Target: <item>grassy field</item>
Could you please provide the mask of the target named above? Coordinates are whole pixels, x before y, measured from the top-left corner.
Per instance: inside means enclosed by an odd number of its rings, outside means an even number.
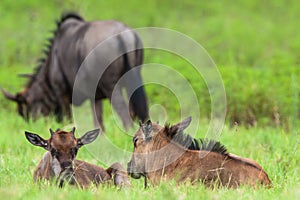
[[[33,171],[45,150],[33,146],[26,141],[24,135],[24,130],[27,130],[39,133],[44,137],[48,137],[48,127],[61,127],[69,123],[59,124],[50,119],[46,120],[40,120],[35,123],[26,123],[21,119],[15,117],[15,113],[7,113],[1,116],[1,120],[0,163],[0,190],[1,198],[20,199],[61,199],[65,198],[80,199],[86,198],[89,199],[138,199],[142,198],[147,199],[197,199],[202,198],[219,199],[296,199],[299,195],[299,184],[300,180],[299,175],[300,170],[299,165],[299,137],[295,134],[291,134],[277,128],[255,128],[247,129],[240,127],[233,129],[225,126],[220,139],[227,147],[230,152],[247,157],[253,158],[264,167],[273,183],[272,189],[255,189],[246,187],[242,187],[236,190],[222,188],[213,190],[205,188],[201,185],[188,186],[184,185],[178,186],[173,182],[163,183],[160,186],[143,189],[143,180],[138,180],[132,179],[132,188],[120,191],[113,187],[104,186],[99,188],[93,188],[86,190],[81,190],[68,187],[60,189],[46,183],[35,185],[32,178]],[[131,139],[116,128],[111,126],[108,120],[107,138],[115,145],[130,153],[132,149]],[[101,157],[94,156],[87,147],[80,150],[78,156],[79,159],[83,159],[95,164],[106,166],[98,161]],[[196,136],[203,137],[202,130],[205,131],[205,125]],[[130,159],[127,157],[120,161],[124,164]],[[101,138],[97,140],[105,139]]]
[[[66,198],[79,199],[195,199],[203,198],[216,199],[295,199],[300,196],[300,156],[299,152],[300,134],[300,103],[300,73],[299,69],[300,63],[300,39],[298,22],[300,5],[298,1],[275,0],[270,3],[249,0],[243,1],[221,1],[213,0],[208,2],[194,1],[145,1],[141,6],[139,1],[126,2],[113,0],[109,1],[45,1],[41,4],[38,0],[21,0],[16,3],[8,0],[2,0],[0,6],[0,86],[11,92],[19,92],[27,80],[17,77],[17,74],[32,72],[45,44],[46,39],[51,36],[50,30],[55,29],[54,19],[59,19],[63,11],[73,10],[78,12],[88,20],[103,19],[116,19],[124,22],[133,28],[146,27],[161,27],[173,29],[188,35],[204,47],[217,65],[226,91],[227,101],[227,114],[225,124],[219,139],[232,153],[257,160],[268,173],[274,185],[271,189],[255,189],[243,187],[236,190],[223,188],[211,190],[199,185],[190,186],[182,185],[178,186],[173,182],[162,183],[160,186],[143,189],[143,180],[132,180],[132,188],[120,191],[113,187],[104,186],[83,190],[67,187],[60,189],[46,183],[35,185],[32,178],[33,171],[45,150],[29,145],[24,136],[24,130],[38,133],[47,139],[49,127],[69,129],[74,123],[69,121],[58,123],[52,117],[42,118],[35,122],[26,123],[17,113],[16,106],[0,95],[0,199],[62,199]],[[191,85],[197,97],[201,113],[200,125],[195,137],[204,137],[208,128],[211,109],[211,98],[201,74],[195,72],[188,62],[166,52],[146,50],[145,63],[157,63],[169,66],[183,76]],[[176,96],[166,88],[156,85],[147,85],[146,89],[153,120],[167,121],[175,124],[180,117],[180,105]],[[104,121],[107,131],[101,140],[108,139],[116,148],[126,151],[126,156],[118,160],[125,166],[133,147],[130,137],[117,127],[109,104],[106,100],[105,105]],[[101,158],[91,153],[92,147],[83,148],[79,151],[78,158],[107,167],[111,163],[101,162]],[[179,102],[190,106],[191,115],[196,115],[188,97]],[[89,111],[90,105],[86,104],[80,109]],[[103,156],[110,157],[109,152],[98,152]],[[170,77],[161,75],[165,80],[174,81]],[[135,131],[137,126],[128,132],[131,136]],[[147,71],[143,71],[143,77],[150,76]],[[195,134],[194,129],[187,129],[188,133]],[[236,121],[239,125],[235,126]]]

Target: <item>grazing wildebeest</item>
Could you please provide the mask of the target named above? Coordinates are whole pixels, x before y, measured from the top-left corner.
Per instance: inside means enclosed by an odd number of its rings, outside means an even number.
[[[262,168],[262,167],[252,160],[246,158],[242,158],[233,154],[228,153],[225,147],[218,142],[210,140],[197,140],[187,135],[183,134],[183,130],[190,125],[191,117],[173,126],[166,125],[164,128],[158,124],[153,124],[149,119],[145,124],[141,124],[139,129],[133,138],[134,150],[131,160],[128,164],[128,172],[132,177],[137,179],[144,175],[146,183],[147,177],[153,185],[157,185],[162,180],[175,179],[178,183],[190,181],[191,183],[202,182],[207,186],[222,186],[235,188],[243,184],[254,186],[261,184],[270,187],[271,183],[266,172]]]
[[[77,106],[82,104],[86,99],[90,99],[95,110],[95,122],[99,122],[103,130],[102,111],[102,99],[107,98],[111,99],[114,90],[115,100],[110,102],[123,122],[124,127],[133,126],[130,117],[139,119],[143,121],[148,118],[148,108],[145,94],[142,83],[139,66],[143,64],[143,51],[142,43],[138,35],[132,30],[122,23],[115,21],[97,21],[87,22],[77,14],[71,13],[62,16],[61,20],[57,22],[57,28],[45,52],[46,58],[40,60],[40,64],[37,68],[35,74],[26,76],[30,79],[24,90],[14,95],[0,88],[7,99],[17,102],[19,114],[27,120],[32,116],[35,120],[40,113],[45,116],[52,113],[57,116],[58,120],[61,120],[63,115],[71,116],[70,104]],[[119,85],[115,87],[119,79],[127,72],[133,71],[123,85]],[[125,87],[129,96],[129,113],[122,92],[122,87]],[[78,88],[75,88],[77,95],[72,97],[74,90],[74,84],[80,71],[81,83]],[[93,54],[90,59],[84,62],[86,57]],[[90,91],[92,86],[95,85],[95,91]]]
[[[74,131],[75,133],[75,126],[71,132],[66,132],[59,129],[55,132],[50,129],[51,137],[47,141],[35,133],[25,132],[25,135],[28,141],[33,145],[42,147],[48,151],[45,154],[34,172],[34,182],[44,179],[49,181],[56,179],[57,183],[61,188],[65,182],[69,183],[72,185],[80,186],[82,188],[86,188],[93,184],[97,185],[101,183],[106,183],[113,182],[117,186],[130,186],[130,181],[126,171],[119,163],[115,163],[106,170],[98,166],[79,160],[75,159],[79,148],[94,141],[99,134],[99,129],[87,132],[80,138],[75,138]]]

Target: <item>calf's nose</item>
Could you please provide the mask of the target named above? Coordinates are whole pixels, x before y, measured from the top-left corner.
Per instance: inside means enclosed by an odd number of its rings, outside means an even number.
[[[67,169],[72,169],[72,161],[65,161],[61,163],[62,172],[63,171]]]

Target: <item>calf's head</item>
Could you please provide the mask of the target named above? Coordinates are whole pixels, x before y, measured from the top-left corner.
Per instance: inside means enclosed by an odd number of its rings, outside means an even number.
[[[43,139],[43,138],[36,134],[25,131],[25,135],[28,141],[32,144],[36,146],[42,147],[51,153],[52,161],[50,167],[58,177],[57,182],[61,188],[65,180],[71,184],[75,184],[76,183],[74,175],[73,161],[74,161],[77,154],[79,148],[86,144],[93,142],[99,134],[99,129],[92,130],[86,133],[80,138],[76,138],[74,134],[75,130],[75,126],[70,132],[63,131],[59,129],[55,132],[50,129],[51,137],[47,140]]]
[[[191,117],[190,117],[170,127],[166,126],[164,127],[158,124],[153,123],[149,120],[145,123],[140,123],[140,127],[136,133],[133,138],[134,151],[131,159],[127,166],[127,170],[130,176],[137,179],[142,176],[146,176],[147,172],[148,172],[154,168],[150,169],[146,166],[150,164],[154,161],[151,159],[160,159],[159,156],[160,155],[159,150],[166,146],[172,140],[173,136],[182,131],[188,127],[191,121]]]

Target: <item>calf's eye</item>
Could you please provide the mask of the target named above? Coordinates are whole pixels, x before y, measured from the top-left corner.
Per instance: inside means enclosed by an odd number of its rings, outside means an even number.
[[[72,148],[71,150],[71,154],[74,156],[78,155],[77,154],[78,149],[76,148]]]
[[[52,149],[51,151],[51,155],[55,157],[58,157],[59,155],[59,151],[55,149]]]
[[[136,144],[138,140],[138,137],[134,137],[133,140],[134,147],[136,147]]]

